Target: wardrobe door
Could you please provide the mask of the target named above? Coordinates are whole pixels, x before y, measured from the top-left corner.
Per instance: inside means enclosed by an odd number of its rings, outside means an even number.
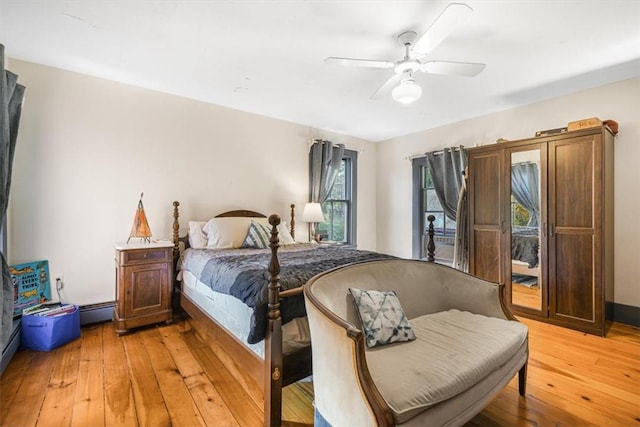
[[[554,141],[549,144],[549,227],[548,231],[549,259],[550,316],[557,322],[588,332],[601,332],[603,327],[601,314],[603,297],[601,284],[602,264],[600,255],[602,251],[601,243],[602,215],[601,209],[602,191],[602,137],[599,133]]]
[[[469,205],[470,223],[469,250],[470,254],[469,265],[469,273],[494,282],[505,283],[505,263],[504,236],[507,225],[503,217],[504,169],[504,150],[499,149],[483,151],[470,152],[468,160],[469,180]]]
[[[510,225],[510,261],[507,265],[509,273],[507,284],[507,291],[513,312],[544,317],[548,317],[547,267],[546,239],[547,207],[547,143],[528,144],[506,149],[507,167],[510,171],[508,209],[507,215]]]

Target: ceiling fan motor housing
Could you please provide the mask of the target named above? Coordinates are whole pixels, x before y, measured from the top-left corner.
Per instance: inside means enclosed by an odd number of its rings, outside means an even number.
[[[405,47],[405,57],[395,63],[394,70],[396,74],[412,73],[420,69],[421,63],[411,55],[411,48],[417,36],[417,33],[413,31],[402,32],[397,38],[398,43]]]

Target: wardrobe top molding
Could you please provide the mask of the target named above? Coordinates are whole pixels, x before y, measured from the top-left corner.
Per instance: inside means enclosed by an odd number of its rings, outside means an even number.
[[[606,126],[600,126],[586,129],[572,131],[568,131],[551,135],[547,135],[536,137],[525,138],[516,140],[503,140],[503,142],[487,144],[475,147],[469,147],[467,151],[474,152],[481,152],[487,150],[495,150],[497,146],[512,147],[522,146],[538,142],[546,142],[565,139],[569,137],[573,138],[573,137],[585,135],[591,135],[595,133],[609,132],[615,139],[616,135]]]

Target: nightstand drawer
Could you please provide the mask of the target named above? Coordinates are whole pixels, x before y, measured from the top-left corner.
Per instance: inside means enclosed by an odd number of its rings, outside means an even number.
[[[157,248],[155,249],[145,249],[121,251],[118,252],[119,256],[119,265],[125,265],[136,264],[150,262],[165,261],[171,259],[171,252],[172,248]]]

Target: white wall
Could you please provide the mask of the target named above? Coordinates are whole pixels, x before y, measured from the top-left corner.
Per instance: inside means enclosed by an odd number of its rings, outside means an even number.
[[[620,131],[615,141],[615,302],[640,307],[640,275],[637,270],[640,263],[640,192],[638,186],[640,182],[640,78],[635,78],[542,102],[460,122],[386,141],[378,144],[378,171],[386,171],[378,174],[377,189],[377,210],[378,222],[387,226],[378,226],[378,250],[404,257],[411,257],[412,181],[410,156],[461,144],[468,147],[493,143],[499,138],[511,140],[531,137],[539,130],[563,127],[570,121],[596,116],[602,119],[614,119],[620,124]]]
[[[140,193],[144,192],[144,206],[154,238],[171,238],[173,201],[180,200],[183,231],[188,219],[206,219],[226,210],[244,208],[288,217],[289,204],[296,203],[299,215],[308,195],[308,140],[310,135],[346,144],[347,148],[358,150],[358,245],[364,249],[376,249],[375,187],[376,145],[370,142],[286,122],[13,59],[9,66],[26,88],[26,96],[17,143],[9,208],[9,264],[49,259],[51,277],[64,276],[62,299],[81,305],[115,300],[113,242],[127,240]],[[306,224],[298,221],[297,237],[306,239]]]

